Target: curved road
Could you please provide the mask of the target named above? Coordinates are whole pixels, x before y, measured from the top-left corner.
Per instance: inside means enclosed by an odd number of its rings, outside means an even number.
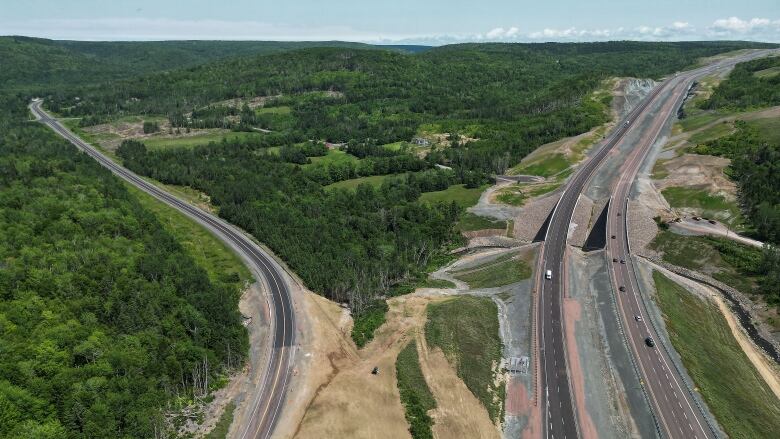
[[[271,319],[273,343],[263,381],[263,387],[253,400],[249,401],[251,415],[245,417],[251,420],[240,427],[238,438],[270,438],[281,414],[287,386],[290,378],[295,339],[295,318],[289,289],[278,267],[264,251],[245,234],[226,222],[164,191],[116,163],[68,130],[41,108],[42,100],[34,100],[29,107],[38,121],[46,125],[124,180],[195,220],[239,254],[256,275],[264,279],[270,293]]]

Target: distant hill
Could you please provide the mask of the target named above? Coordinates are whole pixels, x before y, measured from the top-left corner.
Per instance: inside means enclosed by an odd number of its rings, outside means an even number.
[[[277,53],[304,48],[323,47],[375,49],[413,53],[424,50],[426,46],[374,46],[368,44],[336,41],[310,42],[236,41],[171,41],[149,42],[100,42],[62,41],[16,36],[0,37],[0,86],[6,89],[45,88],[100,82],[157,72],[190,67],[230,57]]]

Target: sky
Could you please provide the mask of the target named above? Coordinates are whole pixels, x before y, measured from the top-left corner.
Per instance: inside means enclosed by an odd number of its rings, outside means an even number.
[[[685,40],[744,40],[780,42],[780,0],[647,0],[643,2],[632,0],[386,0],[222,0],[0,0],[0,35],[22,35],[58,39],[89,40],[184,40],[188,39],[255,40],[344,40],[374,43],[423,44],[435,45],[471,41],[529,42],[555,41],[652,40],[670,41]]]

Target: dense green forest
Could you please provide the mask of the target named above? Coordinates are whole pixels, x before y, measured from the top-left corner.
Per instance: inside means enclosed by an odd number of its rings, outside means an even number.
[[[128,114],[168,116],[174,122],[196,126],[207,121],[196,114],[203,108],[231,98],[275,97],[266,105],[291,107],[290,114],[262,114],[252,121],[256,126],[288,133],[291,137],[343,143],[351,141],[383,144],[410,139],[421,130],[464,134],[473,140],[461,148],[447,148],[436,153],[435,161],[454,167],[460,175],[467,171],[486,174],[504,171],[539,145],[566,136],[582,133],[607,120],[606,103],[586,98],[609,76],[660,77],[694,64],[699,57],[764,44],[728,42],[664,43],[615,42],[574,44],[465,44],[441,47],[412,55],[385,51],[336,48],[309,48],[281,54],[238,58],[218,63],[88,87],[69,93],[58,93],[48,97],[50,108],[66,116],[89,116],[106,120]]]
[[[397,51],[420,51],[421,47],[413,46],[409,47],[403,46],[384,47],[357,43],[332,41],[328,42],[223,41],[171,41],[149,42],[104,42],[62,41],[16,36],[0,37],[0,82],[6,90],[16,88],[52,90],[56,88],[94,83],[180,68],[191,67],[208,62],[238,56],[277,53],[309,47],[327,47],[378,48]]]
[[[719,84],[709,99],[703,103],[703,108],[710,109],[726,108],[731,109],[744,109],[780,105],[780,65],[780,57],[769,57],[738,64],[726,80]]]
[[[311,289],[337,301],[348,302],[357,314],[372,304],[377,294],[387,294],[393,285],[416,275],[455,235],[453,226],[461,210],[454,204],[428,205],[418,202],[422,182],[436,177],[427,173],[388,179],[378,190],[365,183],[353,191],[344,189],[327,191],[300,166],[283,161],[279,156],[258,151],[249,144],[237,142],[223,142],[187,149],[148,151],[141,142],[125,141],[116,152],[130,170],[166,183],[190,186],[208,194],[222,217],[250,232],[286,261]]]
[[[176,410],[177,402],[206,394],[225,370],[242,367],[247,348],[247,335],[237,308],[240,293],[233,279],[213,281],[124,186],[122,182],[91,159],[41,125],[27,121],[26,99],[0,97],[0,298],[0,438],[85,438],[153,437],[165,434],[165,410]]]

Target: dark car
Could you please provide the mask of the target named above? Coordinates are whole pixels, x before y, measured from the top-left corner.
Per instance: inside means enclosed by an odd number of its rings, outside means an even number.
[[[611,239],[615,239],[617,237],[615,235],[611,235]]]
[[[620,264],[625,264],[626,263],[624,259],[621,259],[620,262]]]
[[[650,347],[654,347],[655,345],[655,343],[652,337],[647,337],[645,340],[645,344]]]
[[[619,289],[619,291],[623,292],[627,291],[626,290],[625,286],[620,286]]]
[[[619,211],[617,214],[618,217],[622,215],[621,214]]]
[[[612,261],[614,262],[618,262],[618,259],[617,258],[613,258]]]
[[[709,223],[714,225],[718,223],[714,220],[708,220]]]

